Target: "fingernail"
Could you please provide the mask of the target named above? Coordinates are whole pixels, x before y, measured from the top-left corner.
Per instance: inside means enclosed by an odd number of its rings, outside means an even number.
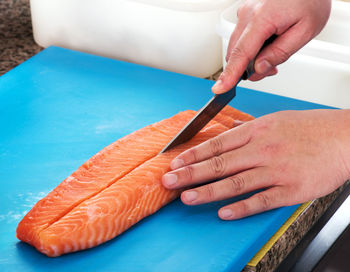
[[[213,85],[212,90],[214,93],[219,93],[223,91],[223,86],[224,88],[222,80],[218,79],[220,80],[216,81],[217,82]]]
[[[231,209],[224,209],[220,211],[220,217],[224,218],[228,218],[232,217],[233,213]]]
[[[198,194],[196,191],[186,191],[188,192],[184,192],[184,197],[188,202],[192,202],[193,201],[197,198]]]
[[[245,123],[244,121],[236,120],[234,120],[234,125],[233,126],[235,127],[241,125]]]
[[[164,182],[166,186],[170,187],[176,184],[177,180],[177,175],[173,174],[165,174],[163,177],[163,182]]]
[[[170,166],[172,170],[173,168],[173,170],[184,166],[184,161],[181,159],[175,159],[171,162]]]
[[[259,62],[258,62],[256,66],[256,72],[259,74],[263,74],[268,72],[272,67],[272,66],[267,60],[263,60]]]

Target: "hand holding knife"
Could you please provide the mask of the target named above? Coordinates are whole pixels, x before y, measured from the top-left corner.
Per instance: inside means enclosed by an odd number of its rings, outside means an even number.
[[[207,102],[207,104],[203,106],[187,125],[168,143],[160,153],[166,152],[168,150],[178,145],[186,142],[194,136],[211,120],[235,97],[236,93],[236,87],[241,80],[241,79],[246,80],[255,72],[254,66],[255,64],[255,59],[253,59],[248,65],[246,69],[241,77],[234,87],[230,90],[222,94],[217,94]],[[258,54],[267,46],[275,40],[277,36],[273,35],[268,39],[266,40]]]

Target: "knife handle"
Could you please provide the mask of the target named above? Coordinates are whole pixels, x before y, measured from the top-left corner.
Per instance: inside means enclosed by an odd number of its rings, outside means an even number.
[[[254,69],[256,58],[256,56],[254,59],[250,61],[248,65],[246,70],[244,72],[241,78],[244,80],[247,80],[251,75],[255,73],[255,69]],[[258,53],[257,56],[258,56],[260,52],[274,41],[278,36],[275,34],[273,35],[265,41],[262,47]]]

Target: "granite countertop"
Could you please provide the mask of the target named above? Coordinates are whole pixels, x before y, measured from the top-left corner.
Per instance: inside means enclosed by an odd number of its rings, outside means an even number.
[[[0,3],[0,76],[29,58],[43,49],[34,42],[33,37],[31,22],[29,3],[29,0],[1,0]]]
[[[34,42],[33,37],[30,14],[29,0],[2,0],[0,3],[0,76],[29,58],[43,49]],[[243,271],[273,271],[292,249],[329,206],[341,191],[342,187],[333,193],[323,198],[312,201],[302,213],[297,218],[286,231],[263,257],[257,265],[253,267],[247,265]],[[217,73],[210,78],[215,80],[220,73]]]

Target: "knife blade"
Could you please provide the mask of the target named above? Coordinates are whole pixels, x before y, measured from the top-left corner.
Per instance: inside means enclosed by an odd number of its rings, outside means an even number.
[[[180,132],[166,145],[160,153],[163,153],[176,146],[184,143],[189,140],[194,136],[211,120],[235,97],[236,93],[236,87],[241,80],[247,80],[255,72],[254,68],[255,62],[255,58],[249,62],[246,70],[244,72],[241,77],[233,88],[227,92],[220,94],[214,95],[198,112]],[[261,49],[257,55],[267,46],[273,42],[277,37],[276,35],[272,35],[269,39],[266,40]]]
[[[160,153],[162,153],[170,149],[191,139],[195,135],[211,120],[235,97],[236,93],[236,86],[229,91],[225,93],[216,95],[209,100],[206,105],[201,108],[198,112],[189,122],[164,148]]]

